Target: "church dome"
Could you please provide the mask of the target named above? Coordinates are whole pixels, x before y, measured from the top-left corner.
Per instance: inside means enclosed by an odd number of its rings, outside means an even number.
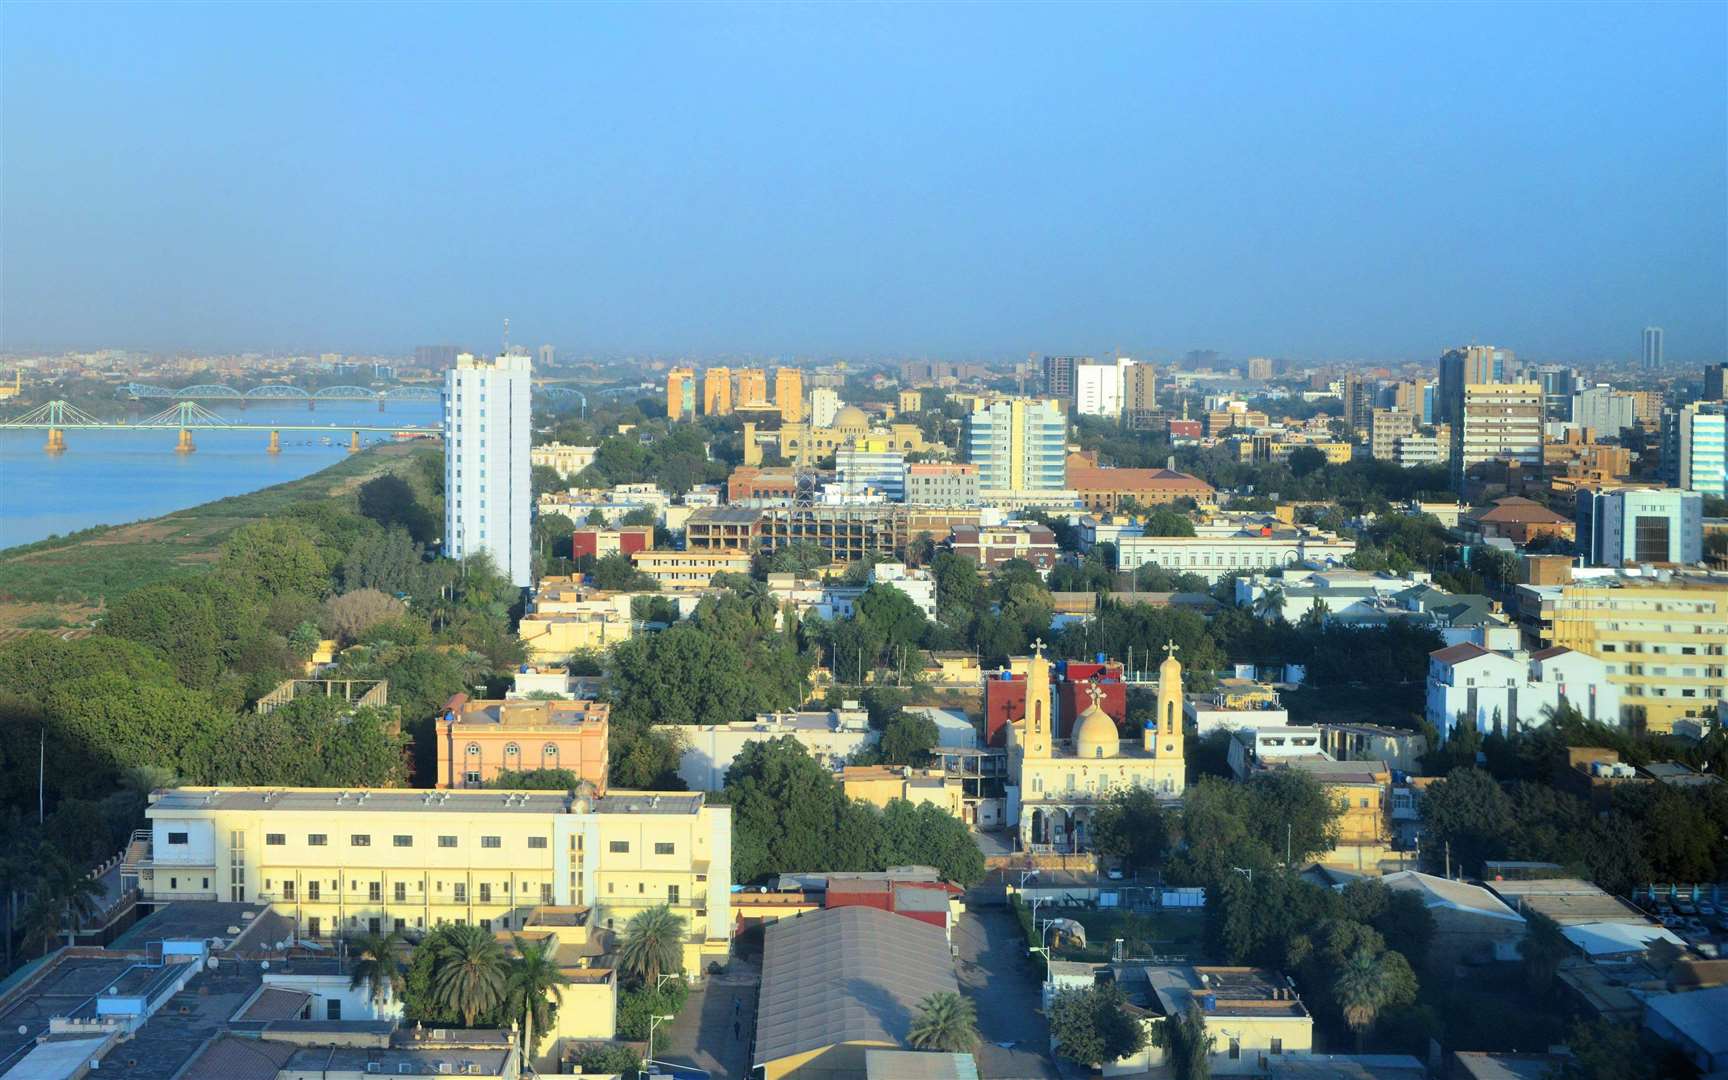
[[[1115,722],[1101,706],[1099,693],[1094,686],[1092,704],[1078,716],[1074,732],[1075,756],[1085,759],[1112,758],[1118,755],[1120,748],[1120,736]]]

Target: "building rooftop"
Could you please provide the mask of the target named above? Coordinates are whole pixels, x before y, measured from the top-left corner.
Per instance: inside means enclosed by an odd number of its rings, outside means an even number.
[[[379,1048],[334,1046],[299,1049],[288,1061],[286,1069],[320,1073],[331,1071],[366,1072],[371,1061],[380,1063],[379,1073],[386,1075],[413,1075],[468,1074],[482,1077],[503,1075],[513,1051],[466,1047],[430,1048]]]
[[[1415,871],[1400,871],[1381,877],[1381,883],[1394,890],[1413,892],[1423,897],[1425,905],[1431,908],[1442,907],[1479,914],[1487,917],[1522,923],[1525,919],[1485,888]]]
[[[363,812],[488,813],[532,813],[549,814],[574,812],[575,800],[566,793],[553,791],[361,789],[236,787],[162,789],[153,794],[152,811],[263,810],[297,813],[336,810]],[[705,801],[702,793],[614,791],[591,801],[594,814],[630,813],[687,814],[699,812]]]
[[[1308,1018],[1309,1014],[1287,978],[1266,968],[1175,965],[1143,968],[1144,973],[1158,1002],[1161,1016],[1176,1015],[1193,1001],[1207,1017],[1280,1018]]]
[[[979,1080],[980,1074],[973,1054],[957,1053],[873,1049],[865,1051],[865,1080]]]
[[[920,1002],[935,992],[959,992],[944,929],[870,907],[850,906],[814,912],[771,924],[766,930],[755,1063],[759,1065],[841,1043],[858,1042],[892,1046],[904,1045]]]
[[[1604,922],[1649,923],[1644,915],[1621,900],[1592,884],[1575,878],[1485,882],[1485,886],[1520,913],[1534,911],[1564,926]]]
[[[1701,1050],[1716,1060],[1728,1055],[1728,1024],[1723,1021],[1728,1015],[1728,987],[1654,996],[1648,1002],[1648,1008]]]
[[[603,702],[575,700],[490,699],[470,700],[467,695],[458,693],[446,703],[443,720],[458,727],[492,726],[502,729],[527,729],[557,727],[585,727],[604,728],[609,718],[610,705]]]

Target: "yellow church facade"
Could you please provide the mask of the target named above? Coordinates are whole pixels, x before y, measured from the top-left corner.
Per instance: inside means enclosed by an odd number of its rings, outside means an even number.
[[[1098,688],[1092,688],[1092,703],[1076,720],[1070,740],[1055,740],[1049,661],[1043,655],[1043,642],[1037,642],[1027,667],[1026,716],[1008,726],[1008,753],[1014,785],[1010,790],[1009,820],[1017,820],[1021,850],[1077,852],[1089,849],[1091,813],[1114,791],[1133,788],[1150,789],[1161,799],[1176,800],[1184,794],[1186,782],[1183,718],[1182,671],[1173,642],[1161,667],[1155,717],[1143,725],[1138,742],[1122,739],[1114,720],[1102,709]]]

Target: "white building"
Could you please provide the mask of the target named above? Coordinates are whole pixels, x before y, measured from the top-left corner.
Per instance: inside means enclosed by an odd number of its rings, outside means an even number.
[[[1394,442],[1393,459],[1401,468],[1413,468],[1443,465],[1450,459],[1450,443],[1433,434],[1412,434],[1398,437]]]
[[[598,450],[597,446],[580,446],[553,442],[534,447],[530,450],[530,465],[553,468],[563,480],[569,481],[593,463]]]
[[[1445,741],[1461,717],[1473,723],[1480,734],[1512,734],[1546,723],[1544,711],[1568,702],[1588,719],[1616,727],[1620,721],[1620,687],[1609,682],[1607,665],[1592,656],[1563,647],[1548,648],[1532,654],[1493,652],[1468,642],[1432,652],[1427,683],[1426,716]]]
[[[531,362],[527,356],[502,356],[486,361],[464,353],[447,372],[443,399],[446,452],[446,518],[443,545],[446,555],[459,561],[485,552],[514,585],[526,588],[532,584],[530,566],[531,532],[530,436],[531,432]]]
[[[1281,729],[1289,724],[1289,716],[1275,690],[1266,685],[1243,679],[1223,679],[1214,692],[1187,696],[1184,705],[1184,716],[1199,738],[1203,739],[1214,731],[1270,728]]]
[[[1077,414],[1109,418],[1119,417],[1121,408],[1121,374],[1117,365],[1089,363],[1075,366],[1075,410]]]
[[[872,567],[868,579],[870,584],[890,585],[906,594],[927,618],[935,618],[937,609],[935,580],[929,571],[907,567],[901,563],[878,563]]]
[[[737,756],[754,743],[791,736],[821,765],[838,773],[853,755],[879,742],[881,733],[870,728],[867,712],[856,702],[845,702],[841,708],[824,712],[760,714],[755,719],[718,725],[663,725],[658,729],[680,740],[684,747],[677,774],[694,791],[717,791],[723,787],[727,771]]]
[[[1119,569],[1129,572],[1151,563],[1171,571],[1196,574],[1211,582],[1234,572],[1271,570],[1305,563],[1320,566],[1341,562],[1356,551],[1356,541],[1318,530],[1282,525],[1257,526],[1231,524],[1220,526],[1199,525],[1194,537],[1121,537],[1118,543]]]
[[[811,428],[831,428],[843,403],[833,387],[817,386],[812,389],[809,396],[809,405],[810,409],[809,422]]]
[[[847,496],[856,496],[871,492],[880,493],[886,500],[898,502],[905,500],[906,464],[904,452],[893,448],[890,440],[860,439],[835,449],[836,483],[828,486]]]

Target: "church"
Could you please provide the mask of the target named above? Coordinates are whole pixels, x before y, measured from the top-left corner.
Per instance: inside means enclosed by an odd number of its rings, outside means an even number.
[[[1085,851],[1089,845],[1088,827],[1092,811],[1113,790],[1138,787],[1153,790],[1160,799],[1179,800],[1185,789],[1182,669],[1172,642],[1160,669],[1155,717],[1144,723],[1138,741],[1125,740],[1102,704],[1103,691],[1095,685],[1087,689],[1092,702],[1076,719],[1069,739],[1057,739],[1050,663],[1043,655],[1044,644],[1038,641],[1027,666],[1025,714],[1010,723],[1007,740],[1010,783],[1007,792],[1007,820],[1017,822],[1021,850]]]

